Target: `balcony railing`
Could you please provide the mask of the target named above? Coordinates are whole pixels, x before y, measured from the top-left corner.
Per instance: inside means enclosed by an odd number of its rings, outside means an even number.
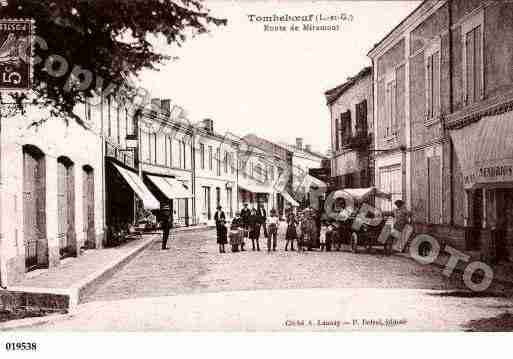
[[[136,149],[132,148],[126,149],[122,149],[111,143],[106,142],[106,156],[109,157],[114,158],[125,165],[132,168],[136,168]]]
[[[363,132],[358,132],[356,135],[344,137],[342,140],[342,146],[348,148],[358,148],[365,147],[369,145],[370,145],[372,139],[371,135],[366,132],[361,131]]]

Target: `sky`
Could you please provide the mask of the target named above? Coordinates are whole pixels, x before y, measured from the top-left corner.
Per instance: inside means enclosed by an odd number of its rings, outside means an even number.
[[[228,131],[241,136],[252,133],[277,142],[295,143],[295,137],[302,137],[305,144],[311,144],[312,149],[324,153],[330,148],[330,116],[324,95],[325,91],[342,83],[371,63],[366,53],[418,5],[420,1],[333,1],[325,2],[296,0],[292,1],[240,1],[206,0],[205,4],[213,16],[228,19],[228,26],[211,27],[211,32],[188,40],[182,47],[168,46],[155,42],[156,47],[167,54],[179,58],[160,66],[160,71],[144,71],[140,76],[141,84],[149,90],[153,97],[171,99],[173,103],[185,108],[192,123],[210,117],[214,122],[214,129],[221,133]],[[287,31],[264,31],[264,23],[251,21],[248,15],[266,16],[279,15],[300,16],[312,14],[321,14],[325,17],[343,14],[352,15],[353,21],[326,21],[316,25],[339,25],[339,31],[290,31],[289,27],[292,23],[302,27],[300,22],[276,23],[266,23],[272,25],[287,25]]]

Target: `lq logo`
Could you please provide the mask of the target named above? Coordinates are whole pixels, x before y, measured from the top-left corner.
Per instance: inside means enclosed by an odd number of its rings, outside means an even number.
[[[33,25],[33,21],[24,19],[20,20],[0,19],[0,91],[24,91],[29,90],[32,84],[32,61],[31,50]]]

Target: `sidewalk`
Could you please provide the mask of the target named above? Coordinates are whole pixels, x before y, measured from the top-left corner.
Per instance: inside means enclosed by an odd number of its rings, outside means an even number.
[[[491,268],[493,272],[493,283],[508,287],[513,287],[513,263],[509,262],[503,262],[493,265],[489,263],[483,262]],[[457,274],[462,275],[469,264],[475,262],[480,262],[479,254],[470,253],[466,253],[469,257],[468,261],[458,260],[452,275]],[[439,267],[442,271],[446,268],[450,258],[450,255],[442,250],[432,265]],[[395,254],[404,257],[414,260],[408,252],[404,253],[400,253],[396,252]]]
[[[59,266],[43,270],[28,273],[25,279],[13,286],[9,286],[7,290],[13,295],[12,299],[16,303],[10,303],[13,307],[24,306],[47,309],[72,310],[86,293],[91,290],[99,283],[110,276],[118,269],[143,250],[161,235],[158,234],[143,235],[140,239],[130,241],[118,247],[88,250],[78,257],[63,260]]]
[[[80,303],[87,293],[95,290],[99,284],[103,282],[129,261],[146,248],[154,241],[161,239],[161,231],[152,233],[143,234],[141,239],[132,240],[118,247],[88,250],[78,257],[62,260],[59,266],[48,269],[39,270],[27,273],[25,279],[7,288],[8,294],[0,297],[3,307],[17,308],[22,307],[29,307],[50,310],[66,310],[71,311]],[[195,226],[174,229],[174,236],[181,233],[211,230],[212,226]]]

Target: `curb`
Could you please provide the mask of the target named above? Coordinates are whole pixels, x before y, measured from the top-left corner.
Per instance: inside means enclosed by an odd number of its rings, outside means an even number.
[[[64,295],[69,297],[68,308],[61,308],[68,310],[68,314],[75,311],[82,298],[98,284],[114,274],[115,272],[158,239],[157,235],[152,237],[145,242],[135,247],[123,256],[120,258],[114,260],[104,267],[88,276],[76,284],[69,288],[45,288],[23,287],[15,287],[17,286],[8,287],[7,290],[13,292],[24,292],[29,294],[31,293]]]
[[[69,314],[51,314],[51,315],[40,317],[28,318],[9,321],[4,323],[0,323],[0,331],[7,331],[19,329],[28,328],[40,325],[57,322],[63,320],[68,319],[72,316]]]

